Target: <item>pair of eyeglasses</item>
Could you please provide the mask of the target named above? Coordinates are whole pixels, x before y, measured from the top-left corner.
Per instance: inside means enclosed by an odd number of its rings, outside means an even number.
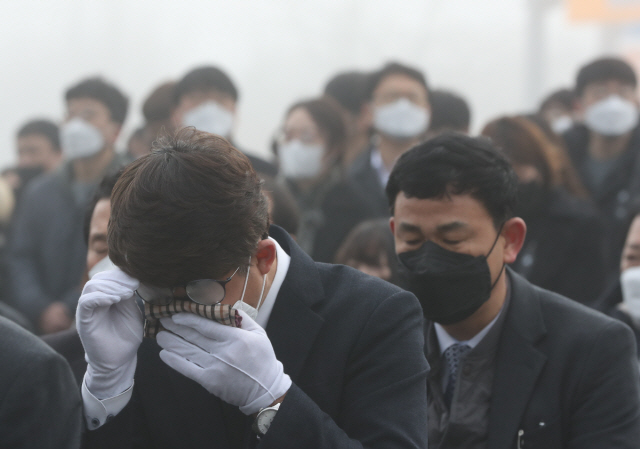
[[[180,287],[184,288],[187,296],[193,302],[203,305],[214,305],[219,303],[224,299],[226,292],[226,284],[231,281],[240,268],[239,266],[230,277],[224,280],[205,279],[190,281],[185,285],[172,288],[161,288],[140,284],[137,290],[135,291],[136,295],[146,302],[153,305],[167,305],[177,299],[174,295],[176,289]]]

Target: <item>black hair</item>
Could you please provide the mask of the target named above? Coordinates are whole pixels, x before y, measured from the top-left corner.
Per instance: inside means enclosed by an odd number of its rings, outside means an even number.
[[[487,138],[474,138],[458,133],[445,133],[412,148],[401,156],[392,170],[386,189],[387,196],[392,216],[397,195],[402,191],[407,197],[420,199],[441,198],[451,195],[469,194],[483,204],[493,219],[497,229],[507,220],[514,216],[517,194],[517,177],[507,159],[494,146]]]
[[[32,120],[23,125],[17,132],[17,137],[20,138],[32,135],[40,135],[46,138],[51,144],[54,150],[58,152],[61,152],[59,137],[59,130],[57,125],[51,121],[42,119],[35,120]]]
[[[369,74],[357,71],[339,73],[331,78],[326,85],[324,90],[324,94],[334,99],[346,110],[355,115],[359,115],[363,106],[368,100],[366,88],[367,89]]]
[[[576,101],[576,96],[574,91],[566,88],[557,90],[548,95],[541,103],[538,112],[540,114],[547,108],[555,104],[559,104],[566,109],[573,110],[575,101]]]
[[[470,125],[471,114],[470,109],[466,101],[460,96],[452,92],[444,90],[434,90],[430,92],[429,101],[431,108],[430,130],[434,131],[451,130],[467,130]]]
[[[614,57],[604,57],[596,60],[582,67],[579,71],[576,80],[575,92],[577,96],[581,96],[584,92],[586,86],[593,83],[614,80],[620,81],[621,83],[631,85],[637,87],[637,80],[636,75],[632,67],[622,59]]]
[[[190,71],[175,85],[173,94],[176,105],[184,95],[194,92],[215,90],[229,95],[233,100],[237,102],[239,94],[237,88],[227,74],[218,68],[213,66],[203,66]]]
[[[119,124],[124,123],[127,114],[128,106],[128,99],[118,88],[99,77],[84,80],[68,89],[65,94],[65,100],[68,102],[73,99],[82,98],[90,98],[98,101],[104,104],[110,112],[111,120]]]
[[[101,181],[93,197],[91,202],[85,212],[84,227],[84,232],[85,242],[89,243],[89,239],[91,220],[96,204],[101,200],[110,198],[114,187],[123,170],[121,169],[115,173],[107,174]]]
[[[367,99],[372,99],[374,91],[385,78],[389,76],[399,74],[404,75],[415,80],[421,84],[429,95],[430,91],[426,79],[423,73],[417,69],[395,62],[391,62],[386,64],[383,68],[371,74],[367,83],[366,96]]]

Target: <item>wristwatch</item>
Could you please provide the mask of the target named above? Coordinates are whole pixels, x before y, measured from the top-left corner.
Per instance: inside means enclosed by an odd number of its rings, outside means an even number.
[[[275,404],[275,405],[261,409],[258,413],[252,425],[252,430],[259,436],[264,436],[267,432],[272,422],[273,421],[280,406],[280,403]]]

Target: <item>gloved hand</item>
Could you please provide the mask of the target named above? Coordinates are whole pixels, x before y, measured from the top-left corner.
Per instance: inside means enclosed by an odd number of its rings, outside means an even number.
[[[243,311],[239,311],[242,316],[242,328],[236,328],[224,325],[190,313],[182,313],[161,319],[162,325],[171,332],[161,331],[157,336],[157,342],[163,349],[160,353],[160,357],[167,365],[203,386],[208,391],[229,404],[239,406],[242,413],[249,415],[269,406],[287,392],[292,384],[288,375],[284,373],[282,363],[277,360],[271,344],[264,330]]]
[[[85,380],[88,390],[99,399],[106,399],[116,396],[132,386],[137,359],[137,350],[143,338],[143,316],[134,299],[134,291],[139,287],[139,282],[118,269],[97,273],[85,286],[78,303],[76,314],[76,326],[84,348],[88,365]]]

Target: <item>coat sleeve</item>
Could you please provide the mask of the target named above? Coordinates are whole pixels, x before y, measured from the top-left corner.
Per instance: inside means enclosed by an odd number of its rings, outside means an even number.
[[[369,319],[352,352],[343,385],[341,407],[337,416],[333,419],[325,413],[297,386],[293,385],[287,394],[267,434],[261,439],[259,447],[264,449],[299,448],[423,448],[427,448],[427,422],[426,381],[428,365],[423,352],[424,341],[422,311],[414,296],[404,291],[389,297],[379,305]]]
[[[26,315],[36,325],[43,310],[54,300],[46,296],[38,271],[37,257],[40,244],[40,226],[44,219],[40,214],[41,208],[38,199],[39,190],[28,189],[25,193],[22,203],[13,222],[6,260],[6,264],[10,286],[10,295],[9,302],[18,310]]]
[[[79,448],[82,425],[81,409],[81,399],[72,373],[67,363],[60,355],[51,351],[31,357],[15,378],[10,380],[4,397],[0,397],[0,447],[36,448],[41,449],[68,448]]]
[[[623,448],[637,448],[640,441],[640,381],[634,336],[627,326],[617,322],[611,322],[594,338],[590,352],[581,367],[576,367],[580,377],[572,407],[571,420],[569,424],[568,443],[565,447],[572,449]]]

